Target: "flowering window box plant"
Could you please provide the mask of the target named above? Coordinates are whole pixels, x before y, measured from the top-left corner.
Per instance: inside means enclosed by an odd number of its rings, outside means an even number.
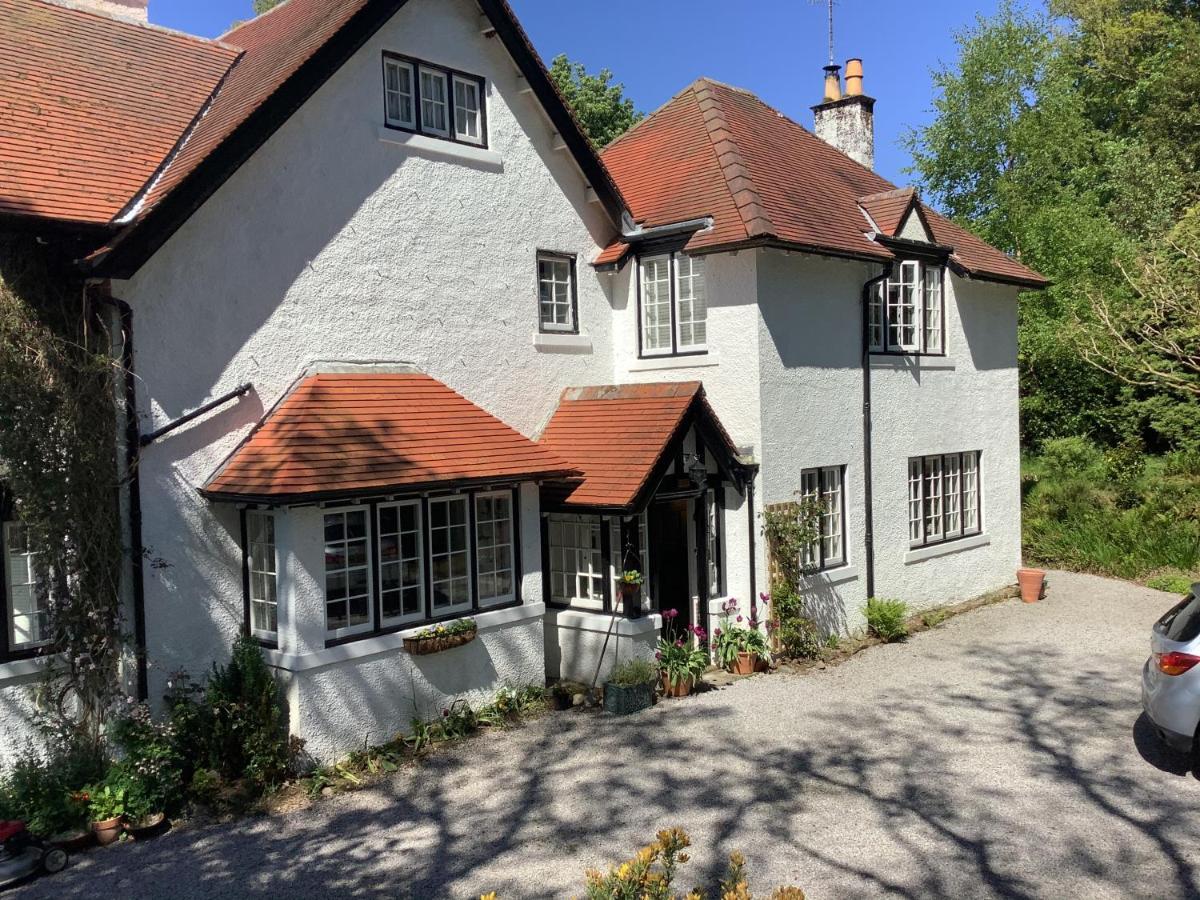
[[[670,609],[663,612],[663,618],[667,621],[666,634],[659,640],[656,653],[657,667],[662,681],[664,694],[673,697],[687,696],[708,666],[710,661],[705,630],[699,626],[687,626],[685,634],[677,634],[674,621],[678,614],[678,610]]]
[[[477,628],[475,620],[471,618],[464,618],[455,621],[431,626],[421,630],[414,635],[404,638],[404,647],[407,652],[414,655],[427,655],[463,645],[473,641],[477,635]]]
[[[739,612],[736,599],[730,598],[722,607],[722,625],[713,631],[712,648],[718,662],[732,673],[742,675],[752,674],[771,662],[766,634],[757,627],[756,616],[752,615],[748,623]],[[761,599],[764,605],[768,600],[764,594]]]

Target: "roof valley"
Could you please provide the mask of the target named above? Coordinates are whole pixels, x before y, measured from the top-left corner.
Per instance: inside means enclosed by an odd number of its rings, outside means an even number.
[[[727,188],[744,224],[749,238],[775,234],[775,227],[767,213],[765,207],[738,147],[717,94],[707,80],[701,78],[692,89]]]

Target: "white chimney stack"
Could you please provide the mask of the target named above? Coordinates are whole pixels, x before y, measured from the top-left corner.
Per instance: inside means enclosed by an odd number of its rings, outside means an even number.
[[[825,66],[825,85],[823,102],[813,107],[815,135],[861,164],[874,169],[874,137],[873,108],[875,100],[863,93],[863,67],[861,59],[854,58],[847,61],[844,94],[841,83],[839,65]]]
[[[149,0],[66,0],[67,4],[74,7],[100,13],[115,18],[130,20],[144,23],[148,21],[148,6]]]

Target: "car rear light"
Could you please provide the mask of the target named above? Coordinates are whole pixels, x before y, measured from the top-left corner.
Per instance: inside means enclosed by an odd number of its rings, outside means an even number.
[[[1173,651],[1158,655],[1158,668],[1164,673],[1171,676],[1176,676],[1186,673],[1200,662],[1200,656]]]

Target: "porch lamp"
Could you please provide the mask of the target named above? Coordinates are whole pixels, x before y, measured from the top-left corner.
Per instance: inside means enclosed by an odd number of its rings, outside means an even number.
[[[704,489],[707,479],[707,470],[705,464],[697,454],[690,453],[686,455],[687,470],[691,479],[699,488]]]

